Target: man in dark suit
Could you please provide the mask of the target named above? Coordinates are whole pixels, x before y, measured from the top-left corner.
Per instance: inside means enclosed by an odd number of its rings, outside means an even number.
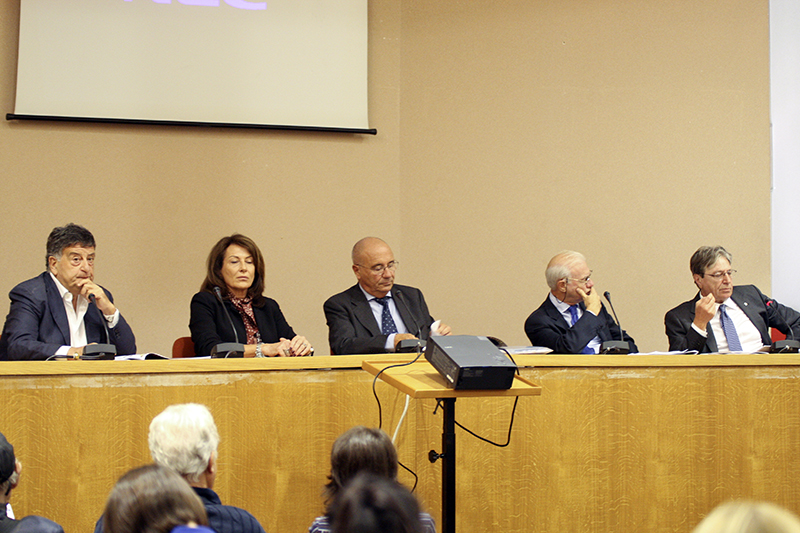
[[[551,291],[545,301],[525,321],[525,331],[532,345],[548,347],[556,353],[569,354],[588,353],[599,353],[603,341],[623,340],[628,342],[630,353],[639,351],[632,338],[624,331],[620,339],[620,330],[601,302],[599,291],[595,289],[585,257],[580,253],[572,251],[563,251],[551,259],[546,270],[546,279]]]
[[[406,339],[427,339],[434,320],[430,315],[422,293],[416,288],[394,284],[397,263],[389,246],[382,239],[366,237],[355,244],[352,252],[353,270],[359,282],[344,292],[334,295],[325,302],[323,307],[329,329],[329,341],[331,353],[336,355],[391,352],[395,350],[399,342]],[[450,335],[451,329],[443,324],[437,324],[436,333],[443,335]]]
[[[43,360],[55,355],[80,358],[86,345],[93,343],[106,343],[106,330],[101,320],[106,321],[110,331],[110,343],[116,345],[117,355],[134,354],[136,350],[134,334],[116,307],[110,293],[94,282],[95,240],[89,230],[74,224],[52,229],[47,242],[47,271],[14,287],[9,294],[11,304],[0,341],[0,360]]]
[[[690,261],[690,268],[699,293],[691,300],[683,303],[669,311],[664,318],[670,351],[695,351],[703,353],[732,352],[755,352],[771,344],[769,328],[774,327],[787,335],[790,328],[795,339],[800,339],[800,313],[773,300],[763,294],[753,285],[733,286],[732,277],[736,271],[731,269],[732,255],[720,246],[703,246],[694,253]]]

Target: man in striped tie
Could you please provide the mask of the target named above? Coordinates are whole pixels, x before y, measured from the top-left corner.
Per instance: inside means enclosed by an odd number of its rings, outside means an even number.
[[[771,344],[769,328],[773,327],[796,339],[800,339],[800,313],[769,298],[753,285],[733,286],[733,278],[736,271],[731,268],[732,255],[721,246],[702,246],[691,256],[690,267],[694,282],[699,291],[693,299],[683,303],[669,311],[664,318],[670,351],[690,350],[705,353],[756,352]]]

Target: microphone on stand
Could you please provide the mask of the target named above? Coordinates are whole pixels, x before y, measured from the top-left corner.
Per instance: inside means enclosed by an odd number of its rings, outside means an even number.
[[[100,320],[104,327],[106,338],[106,343],[89,344],[84,347],[81,357],[82,360],[105,360],[114,359],[117,354],[116,346],[110,342],[110,332],[107,321],[102,311],[97,307],[95,295],[90,293],[88,297],[90,301],[95,307],[100,316]]]
[[[210,354],[212,358],[239,358],[244,357],[244,344],[239,342],[238,334],[231,317],[223,301],[221,291],[219,287],[215,285],[214,292],[233,331],[234,332],[235,342],[220,343],[213,347]]]
[[[396,298],[402,303],[411,319],[412,325],[416,331],[416,339],[406,339],[399,341],[396,345],[395,351],[398,353],[407,353],[420,352],[426,347],[426,341],[420,339],[421,335],[421,327],[416,322],[402,292],[399,289],[395,291]]]
[[[617,341],[615,340],[602,342],[600,353],[605,354],[628,354],[630,350],[629,343],[624,340],[624,334],[610,298],[610,292],[606,291],[604,295],[610,306],[616,322],[619,328],[621,340]]]
[[[770,353],[798,353],[800,350],[800,341],[795,340],[793,331],[785,319],[774,305],[774,300],[769,300],[765,303],[769,311],[771,311],[773,316],[779,317],[782,325],[786,325],[788,332],[786,339],[774,342],[770,347]]]

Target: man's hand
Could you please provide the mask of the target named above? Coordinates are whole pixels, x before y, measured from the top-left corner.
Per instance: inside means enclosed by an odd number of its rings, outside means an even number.
[[[446,336],[451,334],[451,328],[447,325],[443,323],[440,323],[438,327],[437,332],[439,335]]]
[[[592,287],[588,293],[579,287],[577,291],[582,298],[586,308],[586,310],[591,312],[598,317],[602,308],[602,303],[600,299],[599,292]]]
[[[104,290],[90,279],[84,278],[78,282],[81,289],[81,295],[88,299],[90,294],[94,294],[96,306],[102,311],[104,315],[112,315],[116,312],[116,308],[112,302],[108,298]]]
[[[708,323],[714,316],[717,311],[718,305],[715,300],[713,293],[710,293],[703,297],[702,297],[697,301],[695,309],[695,317],[693,322],[700,330],[705,331]]]
[[[403,333],[401,334],[395,334],[394,340],[394,344],[395,350],[396,350],[398,343],[403,340],[410,339],[416,339],[416,338],[413,334],[407,333]]]

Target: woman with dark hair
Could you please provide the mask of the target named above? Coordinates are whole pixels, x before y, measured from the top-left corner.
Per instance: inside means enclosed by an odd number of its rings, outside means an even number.
[[[212,348],[221,343],[240,342],[244,344],[244,357],[306,356],[312,353],[313,349],[305,337],[296,335],[285,319],[277,302],[263,295],[265,266],[263,256],[253,240],[239,233],[220,239],[212,249],[207,259],[207,275],[201,286],[201,291],[193,296],[191,303],[190,329],[197,356],[211,355]]]
[[[388,435],[383,430],[361,426],[355,426],[337,438],[331,450],[331,470],[324,490],[326,514],[317,518],[309,529],[309,533],[329,533],[331,529],[331,518],[330,514],[337,497],[346,485],[360,473],[369,473],[396,482],[398,470],[398,459],[397,452]],[[423,533],[435,533],[435,523],[429,514],[420,512],[419,517]]]
[[[168,468],[153,464],[134,469],[122,476],[110,493],[103,516],[103,533],[170,533],[176,526],[207,526],[207,515],[202,502],[185,480],[180,475]]]
[[[410,492],[396,481],[362,471],[351,481],[337,497],[329,513],[332,525],[332,533],[424,533],[418,502]]]

